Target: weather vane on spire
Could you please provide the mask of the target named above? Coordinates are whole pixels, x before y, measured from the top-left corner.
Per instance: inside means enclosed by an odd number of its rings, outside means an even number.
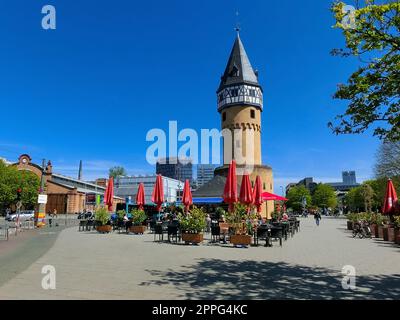
[[[240,31],[241,31],[239,19],[239,10],[236,10],[236,25],[235,30],[239,36]]]

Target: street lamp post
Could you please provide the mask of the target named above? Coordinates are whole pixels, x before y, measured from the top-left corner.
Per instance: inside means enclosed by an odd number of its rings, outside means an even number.
[[[41,227],[44,225],[43,220],[45,217],[45,212],[46,204],[44,203],[39,203],[39,207],[37,215],[35,218],[35,221],[36,227]],[[43,158],[42,165],[42,172],[40,184],[40,190],[39,194],[41,195],[45,195],[45,181],[44,177],[46,168],[46,163],[45,165],[46,160],[44,159]],[[39,219],[41,219],[41,222],[39,222]]]

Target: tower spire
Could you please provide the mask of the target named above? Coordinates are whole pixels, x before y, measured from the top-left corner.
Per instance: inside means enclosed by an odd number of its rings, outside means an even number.
[[[238,38],[240,36],[241,26],[240,28],[239,15],[239,10],[236,10],[236,23],[235,30],[237,34]]]

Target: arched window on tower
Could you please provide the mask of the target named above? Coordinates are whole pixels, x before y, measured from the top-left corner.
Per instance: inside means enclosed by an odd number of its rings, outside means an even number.
[[[250,112],[250,117],[253,119],[255,119],[255,110],[251,109]]]

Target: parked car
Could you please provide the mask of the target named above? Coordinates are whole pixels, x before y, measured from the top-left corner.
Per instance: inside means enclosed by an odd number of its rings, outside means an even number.
[[[33,210],[23,210],[25,211],[20,211],[19,216],[20,221],[27,220],[34,220],[35,211]],[[16,221],[18,213],[13,213],[12,214],[8,214],[5,219],[8,221]]]

